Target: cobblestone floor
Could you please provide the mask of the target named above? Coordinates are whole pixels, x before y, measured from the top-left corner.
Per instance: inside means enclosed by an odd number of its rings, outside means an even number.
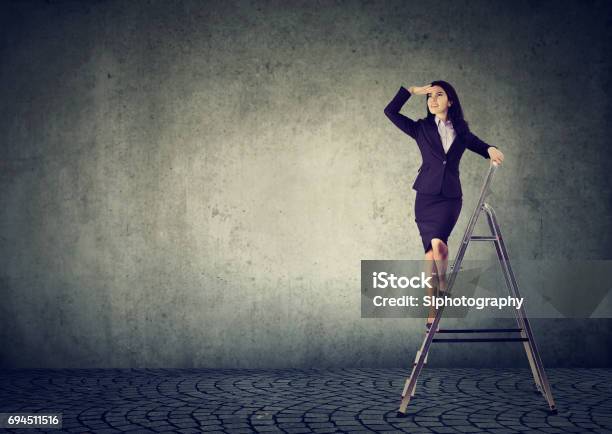
[[[404,369],[214,370],[139,369],[131,370],[0,370],[0,412],[63,412],[63,432],[80,433],[151,432],[197,433],[202,432],[246,433],[250,432],[319,433],[345,432],[473,433],[478,432],[505,433],[577,433],[581,432],[612,433],[612,369],[547,369],[559,413],[551,416],[544,398],[536,394],[529,369],[462,369],[425,368],[419,381],[416,397],[411,401],[406,418],[397,418],[399,400],[408,371]],[[43,432],[38,430],[13,429],[5,432]]]

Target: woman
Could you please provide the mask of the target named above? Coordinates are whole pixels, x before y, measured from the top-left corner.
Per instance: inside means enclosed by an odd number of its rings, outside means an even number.
[[[439,295],[443,295],[446,289],[446,272],[448,261],[448,252],[447,241],[458,219],[462,205],[462,193],[459,176],[459,165],[461,157],[466,148],[497,164],[501,164],[504,158],[504,154],[495,147],[484,142],[472,133],[463,117],[460,101],[453,87],[445,81],[433,81],[430,85],[419,87],[400,88],[396,95],[384,110],[385,115],[400,129],[415,139],[420,150],[423,162],[412,188],[417,191],[415,203],[415,217],[425,252],[426,274],[433,277],[434,286],[439,290]],[[403,105],[413,95],[427,95],[427,114],[426,118],[415,121],[399,113]],[[435,308],[431,307],[426,327],[429,328],[435,317]],[[428,289],[428,295],[434,296],[434,289]]]

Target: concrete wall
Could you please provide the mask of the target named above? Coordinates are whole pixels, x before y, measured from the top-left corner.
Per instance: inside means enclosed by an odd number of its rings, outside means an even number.
[[[360,260],[365,259],[420,259],[422,248],[413,213],[415,193],[410,187],[421,160],[416,145],[385,118],[383,108],[399,88],[444,79],[454,84],[474,133],[500,148],[507,156],[491,194],[511,256],[532,259],[610,259],[612,192],[607,171],[610,166],[610,4],[606,2],[457,1],[449,2],[338,2],[58,1],[2,2],[0,78],[0,258],[0,367],[226,367],[409,366],[422,336],[423,320],[360,319]],[[612,366],[610,320],[557,320],[532,321],[547,366]],[[524,353],[510,343],[434,349],[432,365],[526,366]],[[461,168],[465,207],[449,243],[453,255],[487,169],[487,161],[466,150]],[[425,100],[413,98],[403,111],[414,119],[425,116]],[[482,246],[476,255],[491,255],[494,249]]]

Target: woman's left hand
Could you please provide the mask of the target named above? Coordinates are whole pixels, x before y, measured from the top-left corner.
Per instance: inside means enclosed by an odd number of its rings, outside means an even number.
[[[492,162],[496,164],[501,165],[502,162],[504,158],[504,154],[496,148],[492,146],[487,149],[489,155]]]

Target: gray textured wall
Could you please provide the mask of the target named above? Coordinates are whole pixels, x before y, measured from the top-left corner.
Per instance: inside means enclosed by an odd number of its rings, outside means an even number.
[[[423,321],[360,319],[359,298],[360,259],[418,259],[423,250],[414,221],[412,184],[420,159],[415,143],[386,120],[382,109],[399,88],[445,78],[457,87],[470,127],[482,140],[498,145],[507,157],[489,199],[498,213],[511,256],[534,259],[610,259],[612,190],[606,170],[610,167],[610,2],[449,1],[445,2],[332,2],[60,1],[2,2],[0,78],[1,205],[0,210],[0,367],[208,367],[409,366],[422,337]],[[533,320],[535,332],[547,366],[611,366],[610,320]],[[464,347],[435,347],[431,364],[527,366],[523,352],[511,344],[484,344],[478,353]],[[454,254],[488,163],[468,150],[461,161],[465,208],[449,243]],[[403,111],[414,118],[425,116],[425,101],[413,99]],[[488,245],[473,255],[491,255]]]

